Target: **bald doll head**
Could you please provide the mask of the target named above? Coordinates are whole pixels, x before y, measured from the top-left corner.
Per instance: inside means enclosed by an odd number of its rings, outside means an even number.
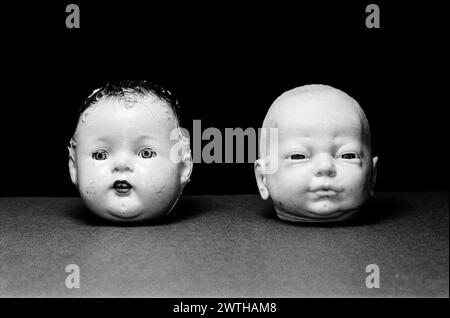
[[[277,98],[270,108],[263,122],[263,130],[276,130],[277,142],[268,141],[266,133],[261,135],[260,150],[260,157],[255,163],[255,173],[259,190],[263,199],[271,198],[278,216],[284,220],[309,222],[336,221],[348,219],[356,213],[371,194],[375,180],[377,157],[372,157],[369,126],[366,116],[357,102],[344,92],[326,85],[306,85],[286,92]]]

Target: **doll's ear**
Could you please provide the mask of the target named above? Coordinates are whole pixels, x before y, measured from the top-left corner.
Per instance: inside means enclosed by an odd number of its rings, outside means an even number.
[[[372,158],[373,163],[372,164],[372,173],[371,188],[370,193],[373,197],[374,193],[374,190],[377,177],[377,169],[378,157],[376,156]]]
[[[180,177],[180,181],[182,188],[190,181],[190,177],[193,169],[193,162],[191,153],[190,144],[189,132],[181,127],[176,127],[178,128],[173,129],[170,135],[170,140],[176,140],[176,142],[170,151],[170,157],[173,162],[179,164]]]
[[[183,187],[190,181],[190,177],[192,173],[193,167],[193,162],[190,150],[182,154],[181,162],[179,163],[183,166],[181,166],[181,183]]]
[[[69,168],[69,172],[72,182],[74,185],[78,185],[77,176],[76,161],[75,156],[74,145],[73,147],[72,145],[68,147],[69,153],[69,159],[68,164]]]
[[[269,194],[266,183],[266,177],[265,170],[266,164],[264,160],[265,159],[259,159],[255,161],[254,166],[255,175],[258,188],[261,196],[263,200],[267,200],[269,198]]]
[[[190,180],[193,168],[193,161],[190,146],[190,141],[189,137],[186,137],[189,135],[183,135],[183,133],[181,133],[181,137],[179,141],[179,145],[181,146],[181,162],[180,160],[181,168],[181,175],[180,173],[182,187],[184,187]]]

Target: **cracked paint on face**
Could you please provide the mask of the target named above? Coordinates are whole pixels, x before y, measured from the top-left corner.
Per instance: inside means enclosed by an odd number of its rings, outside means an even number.
[[[159,190],[154,193],[158,194],[163,193],[163,191],[166,186],[167,185],[163,185]]]
[[[161,101],[152,97],[140,99],[130,107],[120,99],[106,98],[86,110],[79,122],[76,133],[76,147],[71,147],[74,151],[75,163],[72,168],[75,182],[79,189],[81,197],[90,210],[102,217],[116,221],[137,221],[154,218],[168,214],[175,204],[182,191],[184,184],[181,180],[181,164],[171,160],[170,151],[177,141],[170,140],[170,132],[178,127],[178,123],[174,116],[169,117],[167,111],[171,109]]]

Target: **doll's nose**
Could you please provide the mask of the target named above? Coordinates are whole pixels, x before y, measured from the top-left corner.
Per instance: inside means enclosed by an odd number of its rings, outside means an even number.
[[[322,155],[318,155],[316,159],[315,166],[315,175],[320,177],[321,176],[334,177],[336,174],[336,170],[335,165],[333,159],[330,155],[324,154]]]
[[[134,171],[134,168],[130,159],[126,156],[122,156],[118,158],[117,158],[113,166],[113,172],[122,172],[127,171],[131,172]]]

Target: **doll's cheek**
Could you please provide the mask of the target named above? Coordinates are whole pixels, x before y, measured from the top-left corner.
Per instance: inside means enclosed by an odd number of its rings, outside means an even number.
[[[96,181],[91,181],[81,189],[85,194],[89,196],[93,196],[97,194],[97,185]]]
[[[93,182],[92,182],[88,185],[86,189],[87,193],[88,194],[95,195],[96,193],[96,185],[94,180]]]

